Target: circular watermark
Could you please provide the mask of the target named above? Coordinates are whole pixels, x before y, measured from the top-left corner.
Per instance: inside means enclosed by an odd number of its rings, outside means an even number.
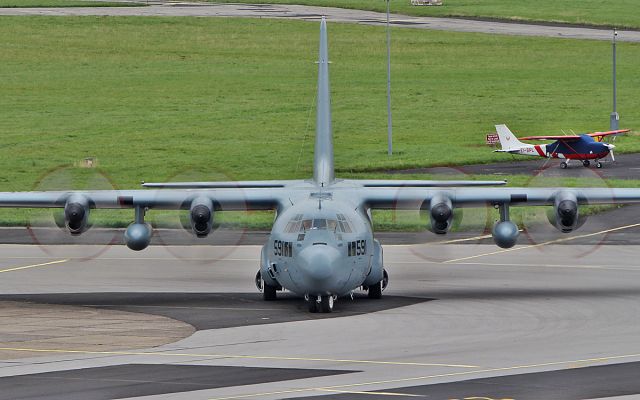
[[[233,210],[225,210],[223,204],[221,210],[215,210],[212,215],[213,225],[211,232],[205,237],[200,238],[192,231],[189,209],[190,203],[173,210],[151,210],[147,213],[146,220],[151,223],[154,228],[154,237],[156,245],[161,245],[176,259],[204,264],[210,264],[227,258],[235,251],[235,247],[245,242],[249,234],[249,224],[255,223],[252,219],[255,214],[250,209],[245,201],[240,201],[235,205]],[[236,197],[245,198],[243,188],[233,186],[233,182],[238,182],[231,175],[220,169],[206,172],[195,169],[184,169],[167,178],[164,182],[169,183],[200,182],[224,182],[231,183],[230,188],[215,189],[222,193],[226,191],[233,191]],[[186,189],[175,189],[189,191],[190,197],[197,198],[199,190],[206,193],[207,189]],[[157,189],[157,194],[161,195],[164,189]],[[217,204],[214,194],[213,203]]]
[[[118,232],[113,229],[91,229],[95,225],[100,226],[113,217],[113,212],[91,209],[88,216],[86,230],[80,235],[72,235],[65,225],[64,208],[34,208],[26,211],[27,229],[33,243],[39,246],[43,252],[53,257],[65,257],[69,254],[68,250],[56,244],[84,244],[78,253],[74,253],[74,258],[81,260],[92,259],[104,253],[111,245],[121,243]],[[60,201],[64,201],[71,191],[116,190],[115,185],[108,175],[92,164],[88,167],[80,168],[76,165],[61,165],[47,171],[38,178],[32,187],[31,191],[51,191],[60,193]]]

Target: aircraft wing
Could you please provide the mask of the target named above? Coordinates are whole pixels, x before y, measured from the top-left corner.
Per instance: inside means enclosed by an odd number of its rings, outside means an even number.
[[[375,209],[406,209],[429,208],[429,204],[434,200],[450,202],[453,207],[471,207],[491,205],[533,206],[554,205],[562,199],[571,198],[578,204],[617,204],[640,203],[640,188],[519,188],[515,187],[501,188],[473,188],[444,188],[440,189],[400,188],[361,188],[361,200],[363,205]]]
[[[626,133],[630,131],[629,129],[623,129],[621,130],[615,130],[603,132],[599,132],[587,133],[587,135],[588,135],[595,138],[599,138],[598,141],[601,141],[603,137],[611,135],[616,135]]]
[[[199,189],[133,190],[62,191],[30,192],[0,192],[0,207],[27,208],[62,208],[73,202],[87,208],[95,208],[112,209],[140,207],[154,209],[189,209],[193,201],[197,199],[210,200],[214,210],[260,210],[276,208],[283,200],[282,189],[274,188],[230,188],[226,189]]]
[[[575,141],[580,139],[580,135],[544,135],[542,136],[533,136],[523,137],[519,139],[522,140],[558,140],[567,142],[571,141]]]
[[[533,136],[523,137],[519,140],[558,140],[567,142],[572,141],[579,140],[582,135],[545,135],[541,136]],[[586,135],[593,137],[598,137],[600,138],[611,135],[615,135],[625,133],[631,131],[628,129],[621,130],[615,130],[603,132],[598,132],[586,133]]]

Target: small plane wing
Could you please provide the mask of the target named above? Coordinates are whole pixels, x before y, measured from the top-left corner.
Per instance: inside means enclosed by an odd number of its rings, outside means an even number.
[[[598,132],[588,133],[586,134],[592,137],[597,138],[599,138],[596,140],[601,141],[603,137],[612,135],[616,135],[626,133],[630,131],[630,129],[624,129],[620,130],[615,130],[603,132]]]
[[[522,140],[549,140],[572,141],[579,140],[581,137],[581,135],[545,135],[541,136],[531,136],[519,138]],[[594,132],[584,134],[593,137],[598,137],[600,138],[611,135],[615,135],[625,133],[631,131],[628,129],[624,129],[622,130],[617,130],[602,132]]]
[[[575,141],[580,139],[582,137],[579,135],[545,135],[541,136],[529,136],[520,138],[520,140],[550,140],[571,141]]]

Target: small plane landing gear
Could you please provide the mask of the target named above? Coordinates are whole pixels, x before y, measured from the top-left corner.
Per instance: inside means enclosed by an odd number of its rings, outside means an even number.
[[[583,160],[583,162],[582,162],[584,167],[589,167],[590,165],[590,161],[588,160]]]
[[[334,306],[334,297],[331,295],[325,295],[323,296],[318,296],[315,298],[311,298],[308,300],[309,312],[314,313],[318,312],[325,313],[332,313]]]
[[[597,161],[596,164],[596,168],[600,169],[601,167],[602,169],[603,165],[600,161]]]
[[[560,167],[561,169],[565,169],[569,166],[568,165],[567,163],[563,161],[563,162],[560,163]]]

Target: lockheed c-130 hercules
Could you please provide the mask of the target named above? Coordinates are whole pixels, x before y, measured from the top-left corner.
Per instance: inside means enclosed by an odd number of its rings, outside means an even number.
[[[0,193],[0,207],[56,208],[63,209],[66,229],[74,236],[87,230],[90,209],[129,208],[135,211],[134,222],[129,225],[124,235],[124,241],[131,250],[141,251],[150,244],[153,229],[145,221],[145,211],[152,209],[188,211],[193,233],[200,238],[211,233],[214,213],[229,210],[276,210],[276,218],[268,241],[262,248],[256,283],[262,291],[264,300],[276,300],[278,290],[286,289],[302,296],[308,301],[310,311],[331,312],[337,298],[348,295],[361,288],[368,291],[368,297],[378,299],[389,280],[383,263],[383,249],[373,235],[371,209],[419,209],[429,214],[431,230],[437,234],[445,234],[451,226],[455,207],[472,207],[493,206],[499,209],[500,218],[492,228],[494,242],[503,249],[515,246],[519,233],[518,228],[509,218],[509,207],[519,205],[550,206],[554,208],[555,226],[563,232],[570,232],[578,226],[578,206],[584,204],[640,202],[640,189],[624,188],[526,188],[489,186],[504,185],[504,181],[355,180],[335,178],[334,169],[329,82],[329,67],[326,23],[323,17],[320,26],[320,39],[318,67],[316,132],[312,178],[307,180],[291,180],[212,182],[144,183],[145,190],[115,190],[8,192]]]

